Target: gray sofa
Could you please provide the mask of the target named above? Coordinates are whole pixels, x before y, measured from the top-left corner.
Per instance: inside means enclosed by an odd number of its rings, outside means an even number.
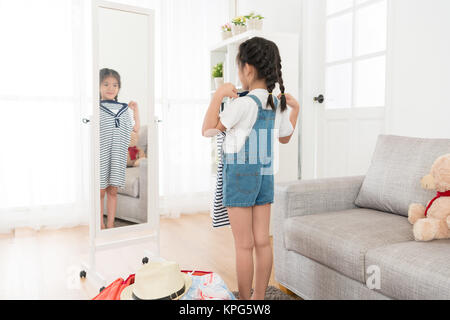
[[[138,167],[126,167],[126,178],[125,187],[118,190],[118,196],[116,218],[122,219],[132,223],[147,223],[147,210],[148,188],[148,160],[143,158],[140,162]],[[138,147],[144,150],[145,154],[148,154],[148,150],[147,135],[148,131],[147,126],[142,126],[139,132]]]
[[[450,299],[450,240],[437,240],[430,242],[416,242],[407,215],[409,204],[417,202],[425,205],[435,196],[435,192],[421,189],[420,179],[428,173],[435,159],[450,152],[450,139],[423,139],[381,135],[378,140],[370,168],[366,176],[324,179],[277,184],[275,188],[275,199],[273,215],[274,258],[275,280],[304,299]]]

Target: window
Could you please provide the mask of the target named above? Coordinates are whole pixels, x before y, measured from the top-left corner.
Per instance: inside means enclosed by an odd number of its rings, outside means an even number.
[[[326,85],[327,109],[334,109],[372,107],[385,107],[386,59],[387,35],[387,0],[327,0],[326,19]]]

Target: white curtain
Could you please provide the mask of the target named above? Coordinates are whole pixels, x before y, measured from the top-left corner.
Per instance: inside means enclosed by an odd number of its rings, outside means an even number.
[[[139,0],[131,1],[123,0],[117,2],[145,7],[155,10],[156,80],[156,116],[162,121],[159,126],[160,206],[163,215],[175,218],[182,214],[208,211],[212,201],[212,193],[215,183],[212,179],[212,171],[211,140],[201,137],[201,129],[203,118],[208,106],[210,97],[210,79],[209,47],[220,41],[220,26],[228,22],[229,0]]]
[[[0,110],[2,117],[0,128],[0,231],[7,231],[17,227],[58,227],[79,225],[87,223],[88,179],[85,157],[86,140],[87,136],[81,125],[81,119],[86,111],[87,99],[85,87],[86,70],[82,44],[84,31],[80,5],[79,1],[63,0],[0,0],[0,41],[2,45],[0,52]]]
[[[92,95],[90,29],[91,0],[0,0],[0,102],[2,121],[0,128],[0,233],[19,227],[45,227],[58,228],[88,223],[90,191],[89,135],[88,126],[82,124],[81,119],[92,113]],[[228,21],[228,0],[125,0],[116,2],[155,9],[156,15],[156,70],[157,116],[164,121],[160,126],[160,195],[163,214],[176,217],[181,213],[208,211],[211,200],[211,140],[201,137],[201,123],[210,98],[209,46],[220,40],[220,25]]]
[[[161,204],[164,215],[177,218],[181,213],[192,213],[208,211],[212,201],[212,189],[216,182],[212,180],[211,140],[201,137],[201,129],[203,118],[208,106],[210,97],[210,67],[209,47],[220,40],[220,26],[228,21],[228,0],[165,0],[161,2],[160,14],[162,18],[161,31],[162,39],[160,49],[162,53],[162,82],[160,106],[159,110],[162,120],[160,136],[161,192],[162,199]]]

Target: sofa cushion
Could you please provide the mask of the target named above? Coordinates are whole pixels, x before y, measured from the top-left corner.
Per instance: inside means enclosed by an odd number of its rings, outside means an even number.
[[[127,167],[126,170],[125,188],[120,188],[118,189],[118,193],[132,197],[137,198],[139,197],[139,167]]]
[[[370,168],[365,178],[355,204],[360,207],[373,209],[397,214],[407,216],[410,203],[420,203],[425,205],[434,197],[435,192],[422,189],[420,181],[424,175],[429,174],[432,165],[437,158],[450,152],[450,139],[427,139],[380,135],[377,144]]]
[[[395,243],[413,240],[412,227],[406,218],[400,216],[367,209],[352,209],[338,212],[316,214],[286,219],[284,223],[286,249],[293,251],[316,261],[357,281],[365,282],[365,274],[366,270],[364,261],[365,253],[370,249]]]
[[[380,267],[380,292],[392,298],[404,300],[415,299],[425,300],[426,299],[450,300],[450,240],[438,240],[430,242],[417,242],[413,241],[404,243],[400,243],[370,250],[366,253],[366,266],[374,265]]]

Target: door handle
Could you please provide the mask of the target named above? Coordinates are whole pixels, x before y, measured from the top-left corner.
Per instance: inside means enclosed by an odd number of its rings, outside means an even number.
[[[82,121],[85,125],[86,124],[90,123],[91,120],[86,118],[83,118]]]
[[[319,96],[315,97],[314,98],[314,102],[317,102],[321,104],[325,101],[325,97],[321,94]]]

